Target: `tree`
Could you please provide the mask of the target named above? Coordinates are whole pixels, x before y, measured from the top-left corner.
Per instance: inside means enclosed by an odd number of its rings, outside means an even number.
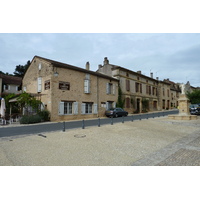
[[[118,92],[118,100],[116,106],[120,108],[123,108],[124,107],[125,99],[123,101],[122,96],[122,91],[119,85]]]
[[[34,109],[38,112],[39,110],[40,104],[41,106],[41,101],[36,99],[36,98],[25,92],[24,92],[17,98],[17,102],[22,106],[20,107],[24,107],[28,113],[28,107],[32,107]]]
[[[25,65],[17,65],[15,69],[14,75],[19,77],[23,77],[31,63],[29,59]]]
[[[194,90],[193,92],[189,92],[186,94],[191,103],[192,104],[196,104],[200,103],[200,90]]]

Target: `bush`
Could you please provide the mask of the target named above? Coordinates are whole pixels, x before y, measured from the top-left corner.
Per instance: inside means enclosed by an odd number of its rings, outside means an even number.
[[[50,119],[50,112],[47,110],[42,110],[44,111],[39,111],[38,114],[41,118],[43,122],[44,121],[49,121]]]
[[[25,115],[21,117],[23,118],[20,119],[20,124],[27,124],[38,123],[42,121],[42,118],[38,115],[33,115],[29,116]]]

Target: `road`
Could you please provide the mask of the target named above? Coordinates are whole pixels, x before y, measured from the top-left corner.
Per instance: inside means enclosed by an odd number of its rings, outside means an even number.
[[[64,127],[64,123],[63,122],[60,122],[56,123],[47,123],[39,124],[29,125],[14,127],[4,127],[0,128],[0,137],[6,137],[24,135],[37,134],[45,132],[57,131],[61,130],[62,131]],[[149,118],[166,116],[172,114],[177,114],[179,110],[171,110],[169,111],[159,112],[142,114],[132,115],[126,116],[128,117],[110,118],[104,118],[100,119],[100,126],[101,125],[114,123],[120,123],[128,121],[132,121],[145,119]],[[67,131],[67,129],[79,128],[83,128],[83,120],[78,120],[80,121],[73,121],[65,122],[65,131]],[[84,127],[91,126],[98,126],[99,122],[99,120],[97,119],[87,119],[89,120],[84,120]]]

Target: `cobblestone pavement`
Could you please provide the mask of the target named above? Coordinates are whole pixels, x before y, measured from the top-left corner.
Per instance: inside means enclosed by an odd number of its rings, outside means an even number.
[[[192,134],[181,139],[175,142],[160,150],[155,152],[147,157],[136,162],[132,165],[139,166],[200,166],[200,133],[198,130],[196,133]]]
[[[99,127],[90,127],[83,129],[73,129],[69,130],[56,132],[42,133],[35,135],[25,135],[9,137],[4,137],[0,138],[0,166],[200,166],[200,117],[198,120],[186,121],[170,120],[164,117],[152,119],[138,120],[132,122],[118,123],[111,125],[106,125]]]

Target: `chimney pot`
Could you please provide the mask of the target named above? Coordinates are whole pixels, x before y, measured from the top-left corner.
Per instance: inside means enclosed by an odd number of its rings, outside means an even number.
[[[106,56],[104,59],[104,65],[109,64],[109,61]]]
[[[86,69],[89,70],[90,70],[90,63],[88,61],[86,64]]]
[[[152,79],[153,77],[153,73],[151,71],[150,75]]]

